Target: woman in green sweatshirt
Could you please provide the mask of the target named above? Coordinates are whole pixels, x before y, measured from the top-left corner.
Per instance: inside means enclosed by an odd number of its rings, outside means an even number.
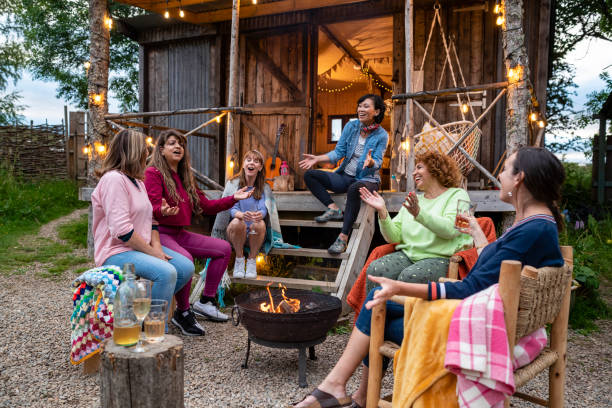
[[[413,175],[415,185],[423,194],[409,193],[400,211],[393,219],[389,216],[384,200],[376,191],[372,192],[366,189],[360,190],[362,200],[377,210],[380,229],[385,240],[390,243],[397,243],[396,251],[372,262],[367,270],[367,275],[380,276],[405,282],[422,283],[437,281],[439,277],[445,276],[449,265],[449,258],[456,252],[472,244],[471,235],[461,233],[454,228],[458,200],[470,201],[466,191],[457,187],[460,181],[461,175],[455,161],[446,155],[436,152],[429,152],[417,155]],[[368,292],[377,284],[368,279]]]

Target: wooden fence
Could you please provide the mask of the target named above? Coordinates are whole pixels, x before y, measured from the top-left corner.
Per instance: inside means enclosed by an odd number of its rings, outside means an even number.
[[[65,133],[63,125],[41,125],[37,126],[0,126],[0,162],[14,169],[16,173],[28,178],[47,177],[67,177],[67,172],[65,146]]]

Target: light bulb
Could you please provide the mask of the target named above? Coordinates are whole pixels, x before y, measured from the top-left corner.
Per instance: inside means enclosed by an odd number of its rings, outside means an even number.
[[[530,119],[532,122],[537,120],[537,114],[534,112],[533,111],[530,115]]]
[[[108,17],[105,17],[104,22],[108,29],[111,30],[112,28],[113,22],[112,18]]]
[[[89,154],[90,151],[88,146],[84,146],[82,150],[84,154]]]
[[[100,104],[102,101],[102,95],[100,94],[94,94],[93,97],[93,102],[96,104]]]
[[[496,22],[497,25],[500,26],[504,23],[505,19],[503,15],[501,15],[497,17]]]
[[[165,19],[169,19],[170,15],[169,11],[167,9],[164,13],[164,17]]]
[[[90,68],[91,64],[89,61],[85,61],[83,65],[84,65],[85,69],[88,70]]]
[[[260,264],[264,262],[264,256],[262,254],[258,254],[256,258],[256,263]]]
[[[469,107],[468,104],[464,103],[461,105],[461,109],[463,113],[467,113],[469,111]]]
[[[543,120],[539,120],[541,121],[538,121],[538,124],[539,128],[544,128],[545,126],[545,122]]]
[[[257,0],[252,0],[252,4],[255,5],[257,4]]]
[[[150,136],[146,138],[146,143],[148,143],[150,145],[154,144],[153,143],[153,138]]]
[[[495,14],[499,14],[500,12],[500,6],[499,4],[495,4],[494,11]]]
[[[96,146],[96,149],[98,153],[103,153],[107,150],[106,149],[105,145],[100,144]]]
[[[220,123],[221,117],[222,116],[217,116],[215,119],[217,123]]]
[[[229,164],[229,168],[232,169],[234,168],[234,161],[232,160],[230,160]]]
[[[184,12],[182,9],[179,9],[179,16],[182,18],[184,18],[185,13]]]

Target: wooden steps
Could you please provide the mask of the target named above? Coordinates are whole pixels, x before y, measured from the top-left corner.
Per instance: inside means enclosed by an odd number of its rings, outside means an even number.
[[[343,221],[330,221],[323,223],[319,223],[313,220],[293,219],[284,219],[280,218],[280,226],[302,227],[323,228],[334,228],[341,229],[343,225]],[[356,221],[353,226],[353,229],[358,229],[360,224]]]
[[[272,248],[269,254],[274,255],[296,256],[299,257],[323,258],[328,259],[347,259],[349,255],[346,252],[338,255],[332,255],[325,249],[302,248],[298,249],[288,249]]]
[[[278,283],[280,283],[288,288],[312,290],[313,288],[317,288],[326,293],[333,293],[335,290],[335,285],[333,281],[326,281],[303,279],[275,277],[260,275],[255,279],[243,278],[231,278],[233,283],[239,283],[257,286],[266,286],[268,283],[273,282],[271,286],[276,287]]]

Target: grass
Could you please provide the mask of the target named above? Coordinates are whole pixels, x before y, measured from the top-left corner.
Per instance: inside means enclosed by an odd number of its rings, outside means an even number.
[[[40,226],[52,220],[68,214],[88,204],[78,200],[78,185],[70,180],[25,180],[15,175],[5,166],[0,165],[0,195],[3,199],[0,205],[0,273],[23,274],[32,263],[41,263],[48,269],[42,276],[55,278],[74,266],[89,262],[89,258],[73,255],[73,249],[86,247],[87,225],[86,217],[61,226],[59,234],[68,244],[62,244],[51,240],[36,237]]]

